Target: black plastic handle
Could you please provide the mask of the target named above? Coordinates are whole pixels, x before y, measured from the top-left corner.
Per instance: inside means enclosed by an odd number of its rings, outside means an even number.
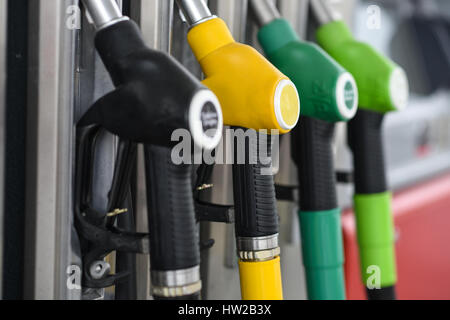
[[[235,158],[233,166],[233,190],[235,206],[235,220],[236,236],[241,237],[259,237],[272,235],[279,232],[279,228],[274,181],[272,174],[267,174],[271,167],[271,162],[272,144],[270,136],[262,134],[255,134],[255,139],[246,138],[245,145],[245,164],[238,164],[238,152],[243,152],[239,148],[238,143],[234,143],[235,147]],[[254,161],[254,165],[250,160]]]
[[[79,125],[84,126],[92,124],[98,124],[120,137],[131,141],[172,147],[171,136],[174,130],[181,129],[190,130],[189,113],[193,97],[200,91],[207,89],[177,61],[165,53],[150,49],[145,45],[138,27],[133,21],[123,21],[99,31],[96,37],[96,47],[117,88],[117,89],[98,100],[82,118]],[[207,112],[212,112],[210,107]]]
[[[336,209],[338,207],[336,191],[336,176],[334,172],[334,159],[332,146],[335,130],[335,124],[320,120],[307,117],[303,117],[301,125],[294,130],[292,141],[293,158],[298,168],[298,172],[300,185],[300,207],[302,211],[323,211]]]
[[[353,153],[354,170],[355,190],[356,194],[376,194],[388,191],[385,168],[382,135],[382,126],[384,118],[384,114],[363,110],[359,110],[355,118],[348,123],[348,137],[349,145]]]
[[[383,144],[382,127],[385,116],[384,114],[377,113],[360,109],[354,119],[349,122],[348,127],[348,137],[349,145],[353,153],[355,193],[363,195],[366,194],[376,194],[388,191],[385,167]],[[392,300],[396,299],[396,293],[395,286],[384,287],[386,288],[366,290],[369,300]]]
[[[191,165],[174,165],[171,159],[171,149],[157,146],[147,146],[145,151],[146,157],[146,173],[150,242],[150,257],[152,270],[163,271],[171,271],[191,268],[200,265],[200,251],[198,235],[196,225],[191,176]]]

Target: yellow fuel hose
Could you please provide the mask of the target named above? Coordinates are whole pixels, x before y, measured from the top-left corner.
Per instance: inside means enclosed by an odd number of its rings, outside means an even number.
[[[242,300],[283,300],[280,260],[279,256],[268,261],[256,262],[247,262],[240,260],[239,265],[241,290]]]

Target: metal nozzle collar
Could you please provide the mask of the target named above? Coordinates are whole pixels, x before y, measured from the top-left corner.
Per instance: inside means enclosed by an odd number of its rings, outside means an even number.
[[[200,269],[198,265],[192,268],[169,271],[159,271],[151,270],[152,294],[161,297],[176,297],[192,295],[200,291],[202,287],[200,277]]]
[[[199,280],[198,282],[189,285],[178,287],[165,287],[153,286],[151,291],[153,296],[169,298],[173,298],[180,297],[190,296],[200,292],[202,288],[202,284]]]
[[[200,280],[200,270],[199,266],[196,266],[192,268],[178,270],[168,271],[161,271],[151,270],[151,276],[152,284],[157,286],[178,287],[183,286],[197,282]]]
[[[271,249],[278,247],[278,234],[268,236],[260,237],[237,237],[237,249],[240,251],[259,251]]]
[[[238,256],[242,261],[251,262],[259,262],[268,261],[280,256],[281,251],[280,246],[276,248],[259,251],[238,251]]]
[[[238,257],[244,261],[265,261],[270,260],[280,255],[280,248],[278,242],[278,234],[262,237],[237,237],[237,243]]]

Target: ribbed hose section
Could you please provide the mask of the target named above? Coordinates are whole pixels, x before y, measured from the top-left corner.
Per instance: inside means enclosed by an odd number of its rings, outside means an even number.
[[[382,138],[382,125],[384,118],[384,114],[363,110],[359,110],[355,118],[348,123],[348,137],[349,145],[353,153],[354,165],[354,170],[355,188],[356,194],[373,194],[382,193],[388,190],[386,179]]]
[[[191,167],[187,165],[174,165],[171,159],[171,150],[167,148],[154,146],[147,146],[145,151],[146,157],[146,172],[150,245],[150,257],[152,270],[163,271],[171,271],[190,268],[199,265],[200,261],[199,243],[196,225],[191,180]]]
[[[276,206],[276,202],[274,182],[272,172],[272,159],[271,161],[272,144],[270,136],[262,134],[258,134],[251,129],[245,140],[245,149],[239,146],[239,141],[235,141],[233,173],[233,183],[236,221],[235,224],[237,237],[258,237],[272,235],[278,233],[278,216]],[[240,164],[237,160],[241,160],[245,157],[245,164]],[[245,152],[244,156],[239,153]]]
[[[303,211],[321,211],[332,210],[338,207],[336,192],[336,179],[334,171],[334,159],[332,145],[335,129],[335,124],[303,116],[301,125],[294,131],[292,142],[292,149],[295,150],[294,159],[297,164],[300,184],[300,209]]]

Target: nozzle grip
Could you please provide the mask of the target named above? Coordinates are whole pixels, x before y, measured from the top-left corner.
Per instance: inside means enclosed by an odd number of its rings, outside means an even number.
[[[335,129],[335,124],[312,118],[304,117],[300,126],[294,130],[292,142],[292,148],[295,152],[293,156],[294,160],[298,167],[298,171],[300,184],[300,208],[304,211],[318,211],[331,210],[338,207],[336,192],[336,179],[334,169],[334,157],[332,147]]]
[[[379,282],[382,288],[395,285],[397,277],[396,273],[395,250],[395,238],[391,204],[392,195],[388,192],[378,194],[362,195],[356,194],[354,198],[354,206],[355,212],[358,243],[363,284],[368,286],[373,273],[372,267],[376,266],[379,271]]]
[[[363,110],[359,110],[355,118],[348,123],[348,143],[353,153],[355,190],[356,194],[375,194],[382,193],[388,190],[385,170],[384,155],[382,136],[382,124],[384,119],[384,115],[379,113]]]
[[[174,165],[171,160],[171,149],[157,146],[147,146],[145,150],[146,162],[146,176],[147,190],[151,261],[151,270],[164,271],[170,271],[191,268],[200,264],[199,242],[195,223],[195,216],[191,180],[191,167],[187,165]]]
[[[237,237],[259,237],[272,235],[278,233],[278,216],[276,206],[275,190],[273,176],[269,171],[271,168],[271,139],[269,135],[259,134],[252,130],[249,132],[254,132],[256,138],[247,138],[245,144],[245,164],[238,164],[238,153],[242,154],[243,150],[238,151],[239,143],[235,143],[235,157],[233,167],[233,184],[236,220],[235,224]]]

